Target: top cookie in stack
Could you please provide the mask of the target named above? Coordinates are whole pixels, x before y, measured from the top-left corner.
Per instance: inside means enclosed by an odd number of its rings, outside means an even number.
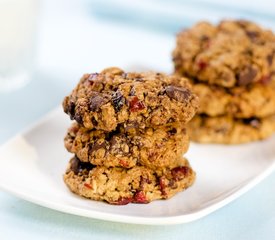
[[[190,87],[186,79],[173,76],[168,76],[163,74],[150,72],[146,73],[126,73],[118,68],[108,68],[99,73],[84,75],[77,86],[70,95],[65,98],[63,103],[64,111],[73,119],[88,129],[95,129],[107,131],[114,131],[120,123],[126,128],[137,128],[154,127],[178,122],[183,123],[187,123],[194,115],[197,109],[197,97],[191,92]]]
[[[64,111],[75,121],[69,129],[64,140],[66,149],[75,155],[69,163],[64,179],[70,190],[82,196],[96,200],[103,200],[113,204],[146,203],[156,199],[166,199],[192,185],[196,175],[183,155],[188,150],[189,138],[186,132],[186,124],[194,115],[198,107],[198,98],[191,90],[187,79],[153,72],[141,73],[127,73],[118,68],[108,68],[99,73],[85,74],[71,94],[64,99],[63,104]]]
[[[271,31],[263,29],[254,23],[246,21],[228,21],[221,22],[216,26],[206,22],[201,22],[189,29],[182,31],[177,38],[177,46],[173,53],[173,59],[175,67],[175,73],[181,76],[186,76],[190,77],[194,92],[200,97],[200,105],[199,114],[191,121],[189,134],[193,140],[206,143],[221,143],[234,144],[247,142],[262,139],[271,135],[275,130],[275,36]]]

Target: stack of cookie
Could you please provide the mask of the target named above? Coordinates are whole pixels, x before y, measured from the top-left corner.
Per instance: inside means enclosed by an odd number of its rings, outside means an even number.
[[[192,185],[196,175],[183,155],[188,150],[189,140],[185,127],[194,115],[198,107],[198,99],[191,91],[186,79],[157,73],[127,73],[117,68],[104,69],[101,73],[86,74],[82,77],[79,83],[69,96],[65,97],[63,104],[64,111],[75,121],[69,129],[65,138],[65,146],[67,150],[75,155],[70,161],[64,177],[65,182],[72,192],[90,199],[106,201],[111,204],[146,203],[156,199],[166,199]]]
[[[235,144],[258,140],[269,137],[275,130],[275,36],[271,31],[265,30],[253,23],[246,21],[222,21],[216,26],[206,22],[201,22],[189,29],[182,31],[177,38],[177,46],[173,53],[173,59],[175,67],[175,73],[181,76],[186,76],[190,78],[193,85],[193,89],[200,99],[200,105],[199,114],[191,122],[189,126],[190,130],[189,133],[192,140],[204,143],[216,143]]]

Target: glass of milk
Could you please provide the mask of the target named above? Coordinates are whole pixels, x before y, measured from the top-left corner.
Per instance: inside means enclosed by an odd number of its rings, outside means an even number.
[[[35,36],[37,13],[37,0],[0,0],[0,92],[5,92],[22,87],[31,80],[32,71],[34,70]]]

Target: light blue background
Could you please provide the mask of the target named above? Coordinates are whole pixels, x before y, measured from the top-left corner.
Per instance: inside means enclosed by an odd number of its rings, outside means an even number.
[[[275,172],[261,183],[244,195],[230,204],[204,218],[191,223],[172,226],[148,226],[114,223],[74,216],[58,212],[24,201],[4,192],[0,192],[0,239],[113,239],[234,239],[245,239],[249,240],[258,239],[275,240]],[[68,42],[75,38],[70,34],[71,40],[66,34],[76,27],[81,27],[84,20],[76,19],[77,13],[82,16],[83,9],[78,2],[66,1],[42,1],[40,19],[43,29],[39,31],[38,39],[39,43],[38,51],[37,70],[32,82],[22,89],[6,94],[0,94],[0,144],[5,142],[9,138],[41,117],[61,102],[64,95],[68,93],[82,73],[86,71],[85,61],[91,57],[89,52],[85,59],[84,53],[78,56],[74,49],[68,49]],[[85,1],[85,10],[91,9],[90,14],[99,14],[100,4],[95,7],[96,1]],[[145,28],[143,24],[132,24],[139,29],[134,31],[152,31],[153,27]],[[170,27],[157,29],[161,35],[171,34]],[[114,20],[103,19],[103,14],[98,21],[105,20],[107,25],[114,24]],[[257,6],[251,5],[251,9],[257,12]],[[146,25],[151,23],[151,19],[145,19]],[[267,25],[270,24],[270,18],[265,20]],[[1,168],[5,167],[5,163],[1,163]],[[263,8],[262,11],[272,10]],[[66,47],[62,48],[62,41]],[[260,1],[265,2],[268,7],[268,1]],[[171,20],[173,27],[177,28]],[[102,61],[108,63],[108,59]],[[199,18],[196,14],[194,19]],[[117,24],[122,20],[118,19]],[[77,58],[75,62],[71,60]],[[80,66],[76,66],[78,61]],[[60,44],[57,48],[56,43]]]

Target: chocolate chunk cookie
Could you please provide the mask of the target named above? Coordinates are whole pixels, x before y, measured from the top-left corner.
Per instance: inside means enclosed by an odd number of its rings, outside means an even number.
[[[187,160],[182,159],[182,165],[172,169],[163,169],[160,171],[154,171],[142,166],[137,166],[129,169],[114,167],[95,166],[89,163],[80,162],[75,156],[70,162],[67,170],[64,176],[64,180],[71,191],[81,196],[95,200],[105,201],[111,204],[124,205],[130,203],[148,203],[154,200],[161,199],[166,199],[187,188],[192,185],[195,179],[195,173],[189,165]]]
[[[186,129],[177,125],[162,126],[155,129],[154,128],[150,128],[126,130],[122,127],[118,127],[114,132],[107,132],[100,130],[89,130],[80,126],[79,124],[74,123],[68,131],[64,141],[66,149],[70,152],[74,153],[82,161],[91,163],[95,165],[101,165],[107,167],[118,167],[131,168],[137,165],[143,165],[149,168],[154,169],[165,168],[163,167],[172,168],[178,166],[183,154],[188,150],[189,142],[189,138],[186,133]]]
[[[175,72],[187,76],[212,84],[220,85],[224,87],[243,86],[256,82],[265,82],[275,71],[275,36],[271,31],[263,29],[254,23],[240,20],[241,21],[222,21],[216,26],[206,22],[201,22],[189,29],[185,30],[178,34],[176,47],[173,53],[173,59],[175,66]]]
[[[198,107],[198,99],[191,91],[186,79],[173,76],[168,76],[164,74],[148,72],[149,73],[127,73],[117,68],[107,68],[100,73],[88,74],[84,75],[77,86],[69,96],[65,97],[63,104],[64,111],[73,119],[86,128],[91,129],[95,128],[100,130],[111,131],[115,130],[119,124],[123,124],[125,127],[132,126],[136,128],[154,127],[176,122],[186,123],[193,117]]]
[[[225,88],[215,85],[210,85],[193,81],[193,90],[200,100],[200,107],[197,113],[203,113],[209,116],[231,115],[237,118],[247,118],[256,117],[260,118],[274,114],[275,114],[275,77],[268,83],[256,83],[241,87]]]
[[[229,116],[214,117],[210,117],[203,115],[196,115],[188,125],[188,133],[191,140],[202,143],[212,143],[235,144],[245,143],[249,142],[263,139],[268,137],[272,135],[275,131],[275,114],[268,117],[262,118],[235,119]]]

